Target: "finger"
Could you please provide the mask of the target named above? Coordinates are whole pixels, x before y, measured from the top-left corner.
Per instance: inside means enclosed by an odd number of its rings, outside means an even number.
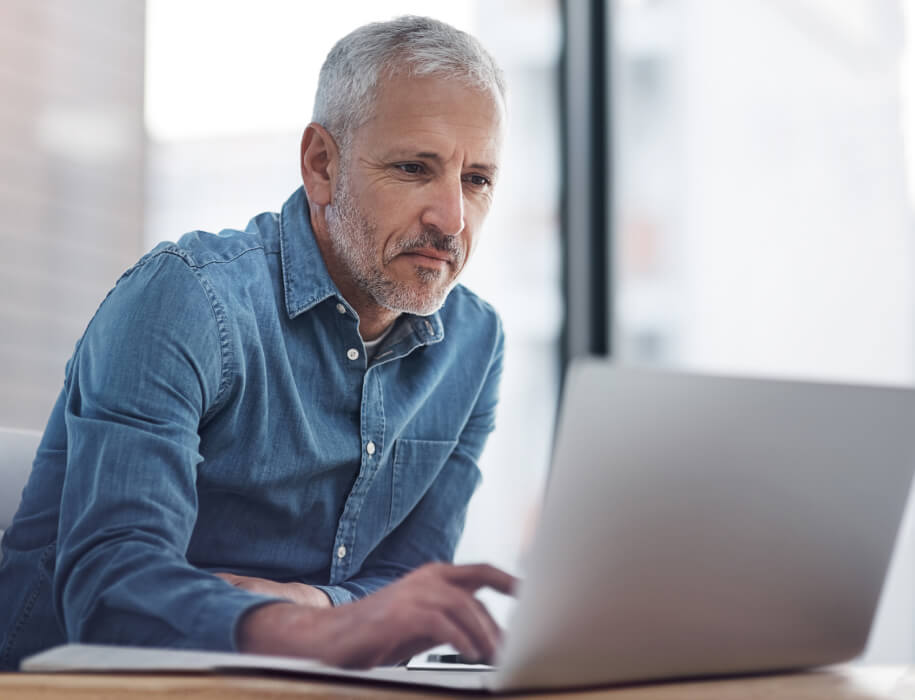
[[[385,665],[396,664],[442,644],[434,637],[425,632],[420,635],[397,640],[392,644],[384,649],[377,659],[374,665]]]
[[[473,598],[474,604],[478,611],[478,613],[486,626],[490,637],[493,641],[495,653],[502,642],[503,632],[501,627],[492,616],[484,604],[476,598]]]
[[[446,579],[464,589],[471,592],[483,587],[490,587],[502,593],[510,595],[514,593],[519,583],[519,579],[512,575],[488,564],[471,564],[467,565],[455,565],[449,566],[445,574]]]
[[[449,592],[450,600],[444,610],[452,619],[466,633],[480,653],[475,659],[479,660],[489,660],[493,658],[500,641],[501,634],[498,626],[484,606],[471,594],[458,587],[452,587]]]
[[[459,586],[449,583],[444,576],[446,569],[442,566],[436,571],[430,569],[430,573],[440,575],[422,581],[422,587],[415,591],[411,591],[410,598],[412,604],[419,607],[423,610],[442,611],[468,636],[479,653],[472,658],[479,659],[488,659],[493,656],[500,640],[501,634],[499,628],[486,609],[471,593]]]
[[[424,637],[430,637],[435,641],[431,646],[442,644],[451,644],[461,654],[474,659],[482,657],[482,651],[475,643],[472,637],[463,626],[455,622],[454,618],[443,610],[428,610],[425,615],[426,620],[422,627]]]
[[[230,573],[218,572],[213,574],[215,576],[229,583],[234,585],[239,579],[239,577]]]
[[[409,626],[398,628],[385,628],[376,639],[357,639],[353,637],[341,647],[328,651],[323,662],[348,668],[365,668],[396,663],[433,647],[443,644],[450,644],[469,658],[478,658],[479,652],[468,635],[443,610],[430,608],[414,612]]]

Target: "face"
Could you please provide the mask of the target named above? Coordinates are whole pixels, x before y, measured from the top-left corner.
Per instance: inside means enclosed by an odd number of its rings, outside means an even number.
[[[338,286],[351,303],[363,302],[397,312],[429,315],[441,306],[474,249],[480,227],[491,205],[501,146],[504,112],[500,99],[450,80],[394,77],[384,84],[376,103],[374,116],[355,131],[347,152],[342,154],[331,201],[325,212],[332,259],[329,266]]]

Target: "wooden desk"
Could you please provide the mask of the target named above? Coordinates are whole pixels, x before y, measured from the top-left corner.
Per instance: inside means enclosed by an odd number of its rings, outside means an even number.
[[[251,675],[48,674],[0,673],[0,700],[52,700],[56,698],[106,700],[117,698],[192,698],[196,700],[239,700],[304,698],[310,700],[348,700],[410,698],[417,700],[450,697],[482,697],[370,684],[316,681]],[[634,687],[532,695],[524,696],[536,700],[767,700],[891,700],[915,698],[915,669],[898,666],[860,666],[848,665],[805,673],[707,681],[648,685]]]

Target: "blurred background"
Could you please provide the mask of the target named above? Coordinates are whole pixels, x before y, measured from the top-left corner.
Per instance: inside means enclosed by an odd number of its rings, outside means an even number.
[[[915,198],[915,6],[908,0],[511,0],[501,2],[429,0],[306,2],[299,0],[0,0],[0,426],[42,429],[61,384],[64,364],[94,310],[120,274],[154,244],[195,229],[242,228],[258,211],[276,211],[298,185],[298,141],[309,119],[319,65],[335,40],[357,25],[406,13],[433,15],[479,36],[505,68],[510,88],[505,170],[481,244],[463,280],[501,311],[509,340],[498,425],[481,464],[485,481],[474,499],[458,560],[488,560],[516,571],[545,480],[563,365],[575,354],[607,354],[626,363],[750,374],[912,385],[915,380],[913,214]],[[915,662],[915,517],[905,522],[866,658],[875,662]]]

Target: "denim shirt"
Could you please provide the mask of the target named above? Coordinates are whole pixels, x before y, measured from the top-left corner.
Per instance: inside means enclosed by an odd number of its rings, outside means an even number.
[[[304,191],[300,188],[277,213],[258,214],[243,231],[195,232],[155,248],[122,276],[94,315],[67,365],[64,386],[53,410],[13,523],[4,536],[0,583],[0,667],[15,668],[23,655],[66,641],[234,650],[236,625],[245,612],[272,599],[237,589],[210,574],[219,571],[316,585],[337,605],[361,598],[425,562],[451,559],[463,527],[467,504],[481,477],[476,463],[493,425],[503,353],[502,325],[492,308],[462,286],[454,287],[440,311],[425,317],[402,314],[368,366],[356,315],[330,279],[311,229]]]

